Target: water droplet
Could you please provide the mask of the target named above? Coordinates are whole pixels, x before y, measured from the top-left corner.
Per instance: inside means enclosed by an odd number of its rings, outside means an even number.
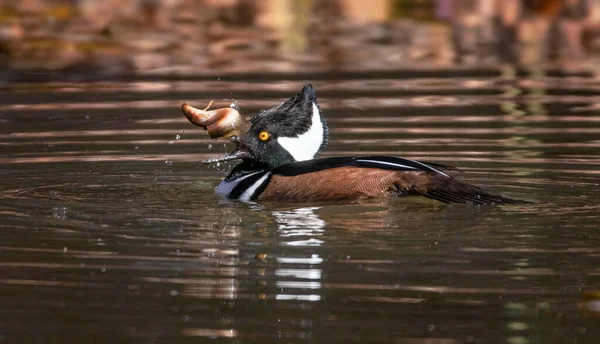
[[[168,144],[174,144],[174,141],[170,140],[169,142],[168,140]]]
[[[139,147],[140,146],[136,146],[133,148],[137,150]]]
[[[67,247],[63,247],[63,253],[67,253],[68,249]]]
[[[213,145],[212,144],[208,144],[208,148],[210,151],[213,147]]]
[[[168,160],[165,160],[165,164],[168,166],[171,166],[172,165],[172,161]]]
[[[89,115],[86,115],[85,118],[87,120],[91,119],[90,118]]]
[[[55,206],[57,207],[53,207],[53,217],[56,218],[64,220],[66,217],[67,212],[67,208],[65,207],[59,206]]]
[[[179,140],[181,137],[178,133],[175,138],[177,140]]]

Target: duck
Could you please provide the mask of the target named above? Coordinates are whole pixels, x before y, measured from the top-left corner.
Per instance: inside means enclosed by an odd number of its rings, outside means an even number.
[[[425,162],[392,156],[379,156],[375,155],[319,158],[318,155],[326,148],[329,137],[329,128],[318,103],[315,88],[309,84],[303,87],[299,93],[285,102],[257,114],[248,121],[231,109],[215,111],[211,120],[193,118],[190,114],[193,107],[183,103],[183,110],[189,120],[209,130],[209,134],[228,131],[227,139],[237,146],[233,151],[222,156],[205,160],[206,165],[235,160],[241,160],[221,182],[216,188],[216,193],[222,197],[248,202],[276,201],[281,202],[358,200],[370,198],[419,196],[445,203],[459,203],[480,205],[495,204],[515,204],[523,201],[491,193],[477,186],[464,182],[449,174],[455,167],[437,163]]]

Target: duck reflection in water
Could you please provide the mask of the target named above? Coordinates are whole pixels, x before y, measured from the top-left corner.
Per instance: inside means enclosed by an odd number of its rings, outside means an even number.
[[[321,300],[321,294],[317,291],[322,288],[322,271],[320,267],[324,260],[317,252],[305,253],[307,248],[316,248],[325,243],[322,238],[326,224],[315,212],[320,207],[306,207],[289,210],[271,211],[276,221],[278,235],[281,239],[280,246],[297,247],[303,251],[297,256],[280,256],[276,258],[278,266],[275,270],[277,292],[275,300],[289,300],[314,302]],[[307,322],[305,318],[304,323],[312,325],[312,320]]]
[[[279,236],[283,238],[289,237],[310,236],[309,240],[291,241],[282,243],[283,245],[296,246],[319,246],[324,242],[321,240],[315,237],[322,236],[326,224],[314,211],[319,209],[319,207],[307,207],[305,208],[300,208],[289,211],[273,211],[272,213],[278,225]]]

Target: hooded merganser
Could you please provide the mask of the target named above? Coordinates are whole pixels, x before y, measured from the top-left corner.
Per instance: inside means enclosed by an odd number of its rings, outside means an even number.
[[[258,200],[298,201],[313,200],[339,200],[369,198],[385,196],[402,196],[417,195],[447,203],[496,204],[523,203],[520,201],[489,193],[476,186],[461,181],[449,175],[444,171],[455,168],[446,165],[421,162],[392,156],[378,156],[315,158],[325,147],[328,141],[328,126],[321,114],[314,88],[307,84],[297,95],[280,105],[259,113],[248,122],[233,109],[213,110],[216,115],[209,119],[194,117],[193,110],[207,114],[207,112],[183,105],[184,112],[190,121],[207,128],[212,137],[227,138],[237,146],[233,153],[204,161],[208,164],[237,159],[242,160],[218,186],[216,192],[231,199],[247,201]],[[222,132],[228,132],[228,136],[223,136]]]

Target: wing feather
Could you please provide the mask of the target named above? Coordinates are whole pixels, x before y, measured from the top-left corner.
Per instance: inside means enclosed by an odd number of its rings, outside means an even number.
[[[404,190],[408,194],[420,195],[428,198],[447,203],[493,204],[509,204],[528,203],[521,201],[490,193],[477,186],[461,181],[453,177],[447,177],[437,174],[422,172],[417,174],[413,173],[404,173],[398,177],[397,187]]]

